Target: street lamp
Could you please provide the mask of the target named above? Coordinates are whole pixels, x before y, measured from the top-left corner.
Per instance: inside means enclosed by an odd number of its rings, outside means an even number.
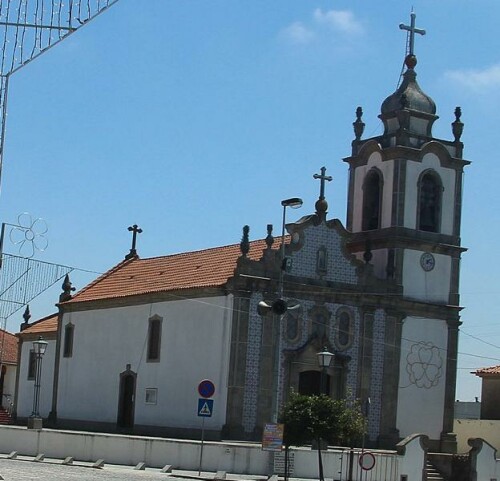
[[[274,396],[272,402],[272,420],[275,424],[278,418],[279,410],[279,400],[281,379],[280,372],[281,336],[283,315],[289,310],[300,308],[299,304],[295,304],[291,307],[283,298],[283,283],[284,271],[286,270],[285,247],[286,208],[288,207],[296,209],[301,207],[303,203],[302,199],[296,197],[287,199],[280,201],[283,207],[282,230],[282,240],[280,250],[280,257],[281,262],[278,281],[278,295],[271,305],[264,301],[259,302],[258,309],[259,314],[264,315],[269,311],[278,316],[278,337],[275,346],[275,373],[273,377],[274,389],[273,388]]]
[[[320,394],[327,394],[326,378],[327,380],[326,373],[327,369],[330,365],[333,358],[334,358],[334,354],[328,351],[326,345],[321,352],[317,353],[318,358],[318,362],[321,369],[320,386]]]
[[[265,315],[271,310],[274,315],[283,316],[289,309],[296,309],[300,306],[297,304],[290,306],[283,298],[283,281],[284,273],[287,269],[287,262],[285,256],[285,238],[286,216],[286,208],[289,207],[295,209],[300,208],[303,204],[302,199],[296,197],[287,199],[281,201],[281,205],[283,206],[282,231],[282,235],[281,236],[282,240],[280,248],[280,260],[281,262],[278,281],[278,294],[276,299],[270,304],[265,301],[260,301],[257,308],[259,315]]]
[[[282,299],[283,295],[283,278],[284,272],[286,268],[285,251],[285,238],[286,216],[286,208],[289,207],[295,209],[300,208],[303,204],[302,199],[298,198],[291,198],[280,201],[283,207],[282,229],[281,252],[281,266],[279,279],[278,290],[278,299]]]
[[[39,413],[39,408],[41,377],[42,359],[47,347],[48,343],[42,339],[41,335],[37,340],[33,342],[33,350],[35,358],[35,370],[34,389],[33,408],[32,413],[28,420],[28,429],[42,429],[42,419]]]

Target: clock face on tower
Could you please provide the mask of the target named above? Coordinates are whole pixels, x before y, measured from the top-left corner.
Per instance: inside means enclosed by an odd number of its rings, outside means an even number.
[[[423,270],[427,272],[432,270],[435,266],[435,260],[434,256],[430,253],[424,253],[421,255],[420,262],[421,266]]]

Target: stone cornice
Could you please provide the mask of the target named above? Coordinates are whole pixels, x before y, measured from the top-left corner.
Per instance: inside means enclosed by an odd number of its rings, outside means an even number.
[[[454,143],[435,139],[431,139],[420,148],[416,148],[405,146],[400,146],[382,147],[383,137],[368,139],[359,144],[358,154],[342,159],[354,167],[366,165],[371,154],[377,152],[381,154],[382,161],[405,159],[417,162],[421,162],[424,156],[428,153],[434,153],[439,157],[441,166],[457,170],[462,172],[464,166],[469,165],[471,162],[467,160],[451,156],[445,145],[454,146]]]
[[[460,246],[460,239],[455,236],[423,231],[401,227],[389,227],[372,231],[365,231],[352,234],[350,239],[347,244],[349,249],[353,252],[359,252],[364,250],[367,240],[369,240],[372,250],[383,248],[402,248],[420,250],[424,250],[440,254],[449,255],[453,257],[460,257],[461,253],[468,249]]]
[[[207,297],[216,297],[228,295],[227,289],[223,286],[219,287],[205,288],[150,293],[133,296],[120,297],[108,299],[101,299],[89,301],[64,303],[58,305],[64,313],[90,310],[105,309],[162,302],[166,302],[187,299],[193,299]]]

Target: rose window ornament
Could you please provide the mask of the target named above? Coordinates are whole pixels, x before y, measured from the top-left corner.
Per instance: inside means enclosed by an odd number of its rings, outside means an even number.
[[[412,345],[409,353],[407,356],[407,363],[406,370],[408,374],[410,383],[419,388],[429,389],[438,385],[442,375],[443,361],[439,348],[430,342],[425,342],[421,341]]]

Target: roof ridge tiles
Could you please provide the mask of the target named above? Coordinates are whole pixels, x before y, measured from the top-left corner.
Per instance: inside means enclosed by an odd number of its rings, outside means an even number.
[[[139,260],[139,256],[135,256],[129,259],[125,259],[118,264],[114,266],[110,269],[102,274],[80,290],[70,299],[58,304],[63,304],[70,301],[76,297],[82,294],[96,285],[101,282],[112,274],[134,261]]]
[[[184,291],[188,289],[218,288],[224,286],[233,274],[242,255],[239,242],[227,245],[142,259],[136,257],[121,262],[103,274],[79,291],[70,299],[59,304],[63,306],[69,304],[120,298],[164,292]],[[268,248],[265,238],[250,241],[250,250],[247,258],[257,261],[261,259],[263,252]],[[280,246],[279,241],[273,250],[277,250]]]
[[[191,251],[187,251],[164,255],[150,257],[139,259],[142,261],[154,260],[162,258],[169,258],[177,256],[183,256],[190,255],[198,253],[202,253],[224,249],[238,247],[239,249],[240,243],[234,243],[225,245],[212,247],[201,249],[196,249]],[[253,245],[255,246],[265,241],[265,237],[260,239],[256,239],[249,242],[251,247]]]
[[[47,320],[58,315],[58,311],[54,313],[50,314],[39,319],[29,324],[28,328],[29,327],[33,326],[39,323]]]

